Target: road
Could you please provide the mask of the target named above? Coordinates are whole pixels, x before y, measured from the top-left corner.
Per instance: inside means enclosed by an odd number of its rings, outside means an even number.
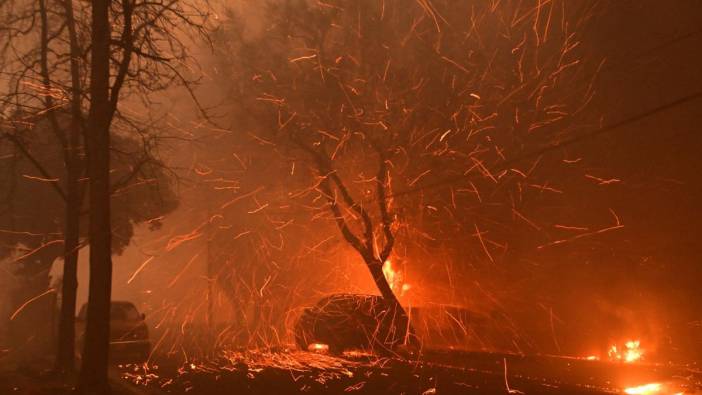
[[[479,394],[624,394],[625,388],[632,393],[642,392],[650,395],[683,394],[702,394],[702,374],[687,367],[614,363],[548,356],[523,356],[491,353],[440,351],[428,353],[420,360],[360,356],[341,358],[305,352],[274,352],[260,351],[227,352],[215,360],[204,363],[189,363],[179,367],[163,365],[156,370],[146,371],[134,365],[119,370],[123,378],[148,390],[142,394],[154,395],[159,392],[177,394],[280,394],[293,393],[316,394]]]

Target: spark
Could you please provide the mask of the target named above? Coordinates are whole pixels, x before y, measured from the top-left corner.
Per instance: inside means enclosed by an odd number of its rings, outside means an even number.
[[[585,173],[585,177],[592,180],[597,181],[598,185],[607,185],[621,182],[621,179],[616,178],[606,179],[600,178],[592,175],[586,174]]]
[[[534,188],[538,189],[542,191],[547,191],[562,194],[563,192],[564,191],[548,186],[548,184],[546,183],[542,185],[536,184],[527,184],[530,186]]]
[[[620,229],[624,227],[624,225],[618,224],[617,225],[604,228],[600,229],[596,231],[584,233],[571,237],[572,238],[558,240],[538,246],[537,249],[542,249],[546,247],[561,244],[575,240],[608,232],[614,230]]]
[[[255,209],[247,212],[249,214],[254,214],[259,212],[263,210],[269,206],[269,203],[268,203],[261,205]]]
[[[504,379],[505,387],[507,391],[508,394],[523,394],[525,393],[516,389],[510,388],[508,381],[508,375],[507,362],[506,358],[503,358],[504,374]]]
[[[441,56],[441,59],[449,63],[462,71],[467,74],[470,74],[470,72],[467,68],[455,61],[445,56]]]
[[[489,258],[490,262],[494,263],[494,260],[486,246],[486,245],[482,237],[482,234],[477,225],[477,223],[474,223],[474,225],[476,232],[475,236],[477,236],[484,251],[488,258]]]
[[[15,263],[20,261],[28,257],[49,246],[57,244],[63,244],[64,240],[60,239],[62,240],[55,240],[45,243],[38,247],[32,250],[31,250],[25,254],[18,257],[11,261],[11,263]]]
[[[419,180],[420,179],[432,171],[429,169],[420,174],[413,180],[409,183],[409,185],[410,187],[417,183]]]
[[[13,321],[28,305],[44,296],[55,292],[56,290],[53,288],[49,288],[48,290],[28,300],[19,307],[10,317],[10,321]]]
[[[313,55],[305,56],[301,56],[297,58],[289,59],[290,64],[291,63],[295,63],[304,60],[315,59],[317,56],[317,54],[311,54]]]
[[[152,261],[156,256],[151,256],[140,265],[138,269],[134,272],[130,278],[128,279],[127,284],[130,284],[136,277],[145,267],[148,263]]]
[[[32,176],[24,174],[23,173],[22,177],[32,180],[44,182],[56,182],[60,181],[60,178],[45,178],[36,176]]]
[[[214,170],[204,165],[200,165],[199,167],[196,167],[193,169],[196,174],[202,176],[204,176],[212,174]]]
[[[188,241],[194,240],[204,235],[199,230],[205,225],[201,225],[189,233],[184,235],[179,235],[174,237],[169,240],[166,247],[166,251],[171,251],[180,245]]]
[[[233,237],[233,240],[236,240],[242,237],[251,233],[251,232],[249,229],[248,231],[244,231],[238,234]]]
[[[590,229],[586,227],[569,226],[565,225],[555,224],[554,227],[555,228],[567,230],[587,231]]]
[[[367,381],[361,381],[356,384],[346,387],[344,391],[347,392],[357,391],[362,389],[365,386],[366,382]]]
[[[236,197],[228,202],[224,204],[219,208],[223,209],[226,208],[239,201],[248,197],[252,196],[261,191],[265,189],[262,185],[254,190],[244,194]]]
[[[193,256],[185,265],[181,271],[174,277],[168,285],[168,288],[171,288],[178,280],[183,274],[197,258],[200,254],[199,252]]]
[[[512,208],[513,213],[519,218],[526,222],[528,224],[532,227],[537,230],[541,230],[541,226],[540,228],[538,225],[531,221],[514,208]]]
[[[163,341],[170,331],[170,328],[166,328],[166,329],[163,334],[152,349],[147,359],[146,364],[148,365],[151,359],[154,354],[159,348]]]

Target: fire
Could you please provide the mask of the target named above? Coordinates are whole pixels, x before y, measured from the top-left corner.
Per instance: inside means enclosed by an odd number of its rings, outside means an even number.
[[[383,273],[391,288],[394,292],[400,296],[404,295],[411,287],[410,285],[404,282],[404,277],[402,272],[393,268],[392,263],[389,259],[384,262],[382,269]]]
[[[329,345],[322,343],[313,343],[308,346],[308,351],[319,353],[323,354],[329,352]]]
[[[626,394],[635,395],[650,395],[657,394],[661,392],[662,386],[660,383],[651,383],[639,386],[626,388],[624,391]]]
[[[609,359],[613,360],[622,361],[628,363],[636,362],[641,360],[645,351],[641,347],[640,340],[630,340],[624,343],[624,348],[620,349],[616,345],[612,345],[608,352]]]

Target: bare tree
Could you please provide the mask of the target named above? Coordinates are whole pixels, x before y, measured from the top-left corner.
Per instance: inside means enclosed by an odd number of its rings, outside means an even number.
[[[110,321],[111,283],[112,278],[110,204],[109,194],[110,176],[109,150],[111,114],[110,103],[110,26],[108,1],[94,1],[92,7],[91,39],[90,108],[87,122],[86,145],[88,164],[90,211],[90,268],[89,295],[85,341],[79,391],[87,394],[110,393],[107,374],[108,364]]]
[[[161,139],[149,113],[120,112],[118,104],[125,99],[151,106],[153,93],[182,85],[192,95],[198,77],[188,50],[191,37],[207,38],[209,10],[206,5],[177,1],[139,3],[131,0],[87,3],[43,0],[38,3],[19,1],[2,1],[3,21],[3,80],[7,89],[1,100],[5,124],[29,123],[46,118],[56,139],[61,142],[66,170],[65,188],[54,181],[48,182],[66,202],[65,265],[60,343],[57,366],[71,370],[73,358],[73,316],[75,309],[75,266],[79,241],[79,220],[82,191],[79,181],[86,170],[89,177],[91,240],[96,243],[91,250],[91,296],[88,338],[91,345],[86,347],[87,369],[83,376],[86,388],[104,384],[107,376],[99,374],[106,365],[106,345],[109,328],[109,295],[111,242],[109,197],[115,189],[123,188],[143,175],[145,169],[162,166],[152,155],[156,142]],[[117,137],[133,134],[144,143],[142,152],[122,179],[109,180],[110,155],[126,155],[109,142],[111,133]],[[56,180],[32,154],[17,133],[6,131],[2,134],[33,163],[45,180]],[[84,139],[90,165],[86,166],[82,145]]]
[[[110,203],[110,165],[109,160],[110,126],[116,114],[123,89],[131,88],[141,93],[141,97],[148,102],[148,93],[165,89],[175,84],[182,84],[191,94],[193,81],[185,76],[181,70],[190,58],[187,51],[187,44],[179,37],[183,32],[207,36],[207,7],[178,1],[159,3],[138,3],[125,0],[119,4],[104,2],[93,2],[91,24],[91,65],[90,107],[86,137],[90,183],[90,235],[91,253],[90,260],[91,272],[85,347],[80,385],[85,393],[104,393],[108,390],[107,375],[111,278],[112,272],[111,256]],[[119,40],[111,38],[110,29],[115,25],[122,28]],[[111,71],[116,72],[111,79]]]
[[[504,169],[500,165],[532,149],[551,145],[577,130],[579,114],[592,97],[591,80],[598,65],[583,62],[577,49],[580,30],[593,14],[593,9],[572,10],[567,2],[506,1],[499,4],[431,0],[411,2],[389,0],[361,2],[339,0],[313,4],[304,0],[270,1],[262,8],[262,29],[243,22],[242,16],[233,11],[217,42],[221,52],[221,78],[228,80],[236,127],[247,131],[265,150],[295,164],[297,173],[309,169],[310,183],[290,193],[320,210],[314,217],[334,221],[345,241],[360,254],[383,297],[397,306],[397,298],[383,274],[382,265],[391,256],[401,230],[406,242],[423,238],[421,228],[431,226],[419,220],[425,211],[435,212],[445,231],[449,223],[470,229],[483,257],[491,261],[502,246],[487,237],[485,227],[498,234],[504,227],[490,214],[498,204],[502,211],[498,218],[514,218],[532,185],[539,185],[534,169],[538,160]],[[487,226],[477,226],[484,216]],[[415,227],[403,226],[413,219]]]

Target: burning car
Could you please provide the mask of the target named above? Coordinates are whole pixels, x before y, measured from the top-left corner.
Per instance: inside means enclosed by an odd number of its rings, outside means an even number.
[[[295,339],[298,346],[304,350],[340,353],[349,350],[358,350],[369,351],[382,354],[391,352],[401,345],[412,343],[413,333],[406,315],[395,306],[385,300],[381,296],[354,294],[333,294],[322,299],[314,306],[304,309],[295,327]]]
[[[124,301],[113,301],[111,304],[110,317],[110,357],[114,360],[134,362],[142,362],[148,359],[151,349],[148,328],[145,322],[145,315],[140,313],[133,303]],[[87,313],[87,304],[84,304],[81,309],[76,319],[76,330],[77,340],[76,345],[79,356],[82,351],[85,333],[85,329]]]

